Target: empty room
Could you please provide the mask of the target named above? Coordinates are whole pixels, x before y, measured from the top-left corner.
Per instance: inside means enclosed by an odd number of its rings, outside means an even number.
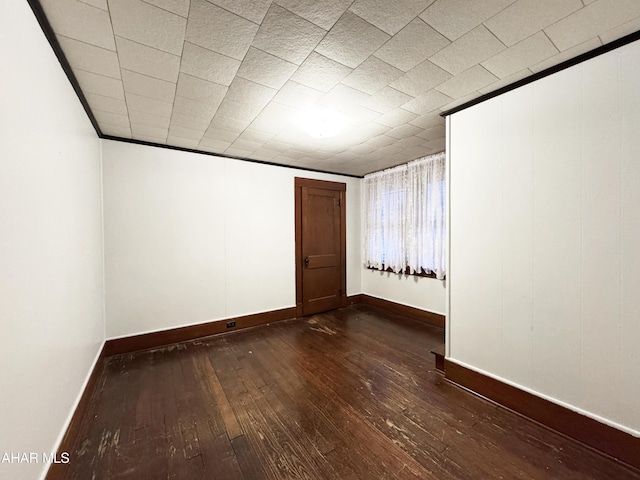
[[[2,76],[0,128],[0,480],[198,479],[640,479],[640,0],[1,0]]]

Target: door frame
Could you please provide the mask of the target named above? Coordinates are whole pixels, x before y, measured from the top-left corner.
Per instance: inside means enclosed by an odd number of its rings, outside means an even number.
[[[295,240],[296,284],[296,317],[299,318],[303,316],[303,306],[302,302],[303,296],[303,269],[304,267],[302,255],[302,187],[305,187],[340,191],[340,246],[341,252],[340,256],[341,292],[341,307],[347,307],[346,280],[346,183],[335,182],[297,177],[295,177]]]

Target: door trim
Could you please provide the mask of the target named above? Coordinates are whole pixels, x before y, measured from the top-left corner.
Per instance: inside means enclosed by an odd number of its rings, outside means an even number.
[[[295,177],[295,239],[296,273],[296,317],[299,318],[303,316],[302,298],[303,284],[302,277],[303,267],[302,248],[302,187],[306,187],[340,191],[340,221],[341,225],[340,234],[341,254],[340,258],[341,288],[341,307],[347,307],[346,282],[346,183],[335,182],[297,177]]]

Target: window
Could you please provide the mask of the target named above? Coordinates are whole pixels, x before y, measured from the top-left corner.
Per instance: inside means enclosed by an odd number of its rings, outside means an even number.
[[[404,165],[365,176],[364,183],[365,232],[364,243],[364,260],[367,267],[379,269],[390,269],[395,272],[430,273],[441,279],[446,275],[445,240],[446,236],[445,215],[445,154],[441,153],[413,161]]]

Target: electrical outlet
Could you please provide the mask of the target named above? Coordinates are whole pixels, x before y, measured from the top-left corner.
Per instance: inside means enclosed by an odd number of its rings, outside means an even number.
[[[232,328],[236,326],[236,322],[234,321],[230,321],[232,322],[227,322],[226,324],[226,328]]]

